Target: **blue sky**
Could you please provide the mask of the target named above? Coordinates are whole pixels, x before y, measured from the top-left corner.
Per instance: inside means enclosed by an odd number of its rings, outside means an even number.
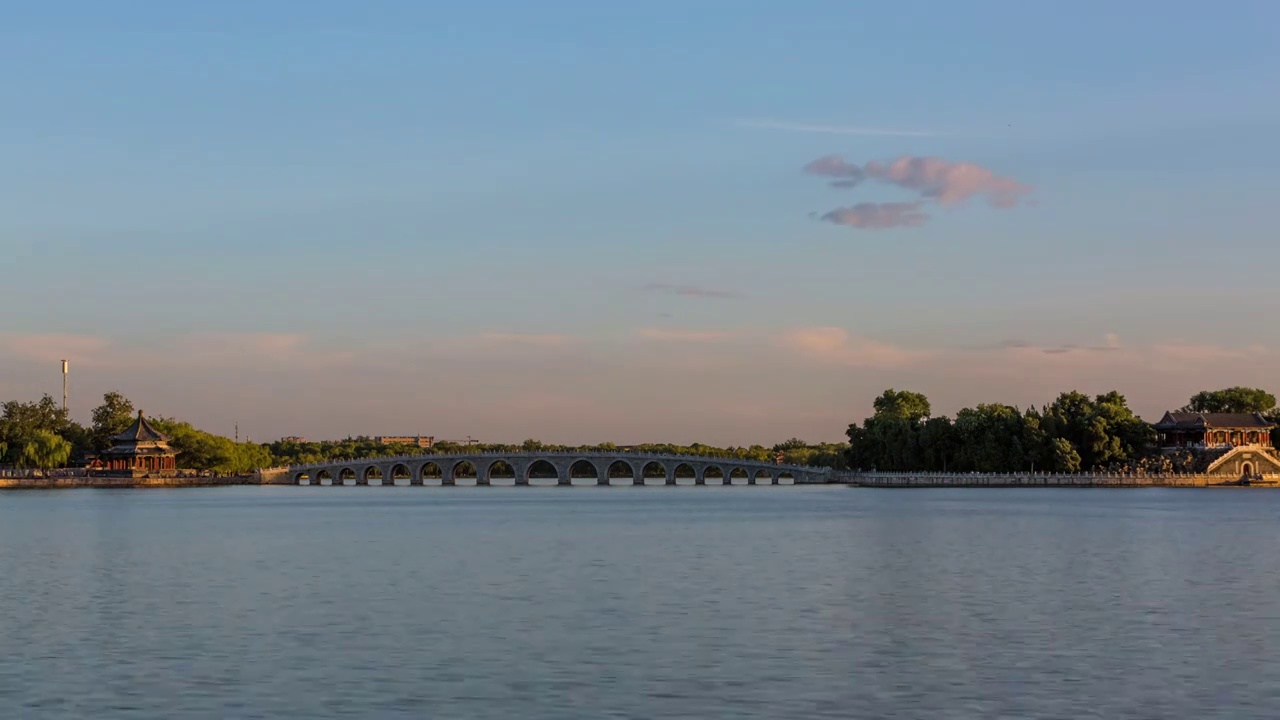
[[[975,402],[1043,403],[1060,389],[1121,390],[1147,415],[1208,386],[1269,383],[1279,341],[1272,190],[1280,158],[1280,53],[1274,41],[1280,8],[1270,3],[705,2],[273,3],[50,2],[0,8],[0,66],[7,69],[0,129],[0,249],[8,260],[0,298],[0,395],[27,399],[58,388],[56,359],[72,357],[77,416],[107,389],[123,389],[154,414],[179,415],[225,433],[235,421],[262,436],[418,432],[499,440],[773,442],[792,435],[835,440],[885,386],[923,389],[944,413]],[[1029,187],[1011,207],[993,207],[981,193],[949,203],[911,179],[872,175],[852,188],[834,188],[802,167],[833,154],[860,170],[910,155]],[[823,214],[865,203],[905,203],[930,216],[920,224],[884,228],[822,222]]]

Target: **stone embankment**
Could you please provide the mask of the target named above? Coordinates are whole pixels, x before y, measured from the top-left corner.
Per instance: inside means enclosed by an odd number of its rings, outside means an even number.
[[[135,478],[115,477],[46,477],[0,478],[0,490],[10,489],[119,488],[163,488],[206,487],[257,484],[253,476],[241,477],[141,477]]]
[[[837,473],[836,478],[851,485],[862,487],[892,488],[997,487],[1121,488],[1152,487],[1205,487],[1239,485],[1238,478],[1211,474],[1149,474],[1093,473],[1060,474],[1048,473],[1009,473],[1005,474],[961,473],[868,472],[864,473]],[[1251,479],[1250,486],[1280,486],[1280,475],[1267,475]]]
[[[176,476],[116,477],[94,474],[82,469],[71,469],[47,471],[19,470],[0,470],[0,489],[127,488],[164,488],[207,487],[272,484],[283,484],[288,475],[267,470],[245,475],[217,476],[192,472],[180,473]]]
[[[1198,487],[1230,486],[1242,484],[1236,479],[1219,474],[1180,474],[1146,475],[1115,473],[1083,473],[1073,474],[1027,473],[987,474],[978,473],[834,472],[826,477],[826,483],[875,488],[1009,488],[1018,487],[1091,488]],[[166,477],[111,477],[94,475],[84,470],[59,470],[43,472],[24,470],[0,470],[0,489],[115,488],[168,488],[249,485],[294,485],[290,468],[269,468],[247,475],[217,477],[205,474],[188,474]],[[1252,478],[1249,484],[1256,487],[1280,487],[1280,474]]]

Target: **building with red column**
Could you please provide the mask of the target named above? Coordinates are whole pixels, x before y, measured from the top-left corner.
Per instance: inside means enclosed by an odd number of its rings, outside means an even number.
[[[1244,477],[1280,474],[1280,458],[1272,442],[1272,431],[1277,425],[1258,413],[1222,413],[1166,412],[1160,421],[1151,425],[1158,435],[1159,445],[1164,452],[1190,451],[1203,458],[1206,472]]]
[[[176,475],[176,452],[169,445],[170,438],[154,428],[140,410],[137,419],[128,429],[112,438],[112,446],[100,455],[101,473],[116,476]]]

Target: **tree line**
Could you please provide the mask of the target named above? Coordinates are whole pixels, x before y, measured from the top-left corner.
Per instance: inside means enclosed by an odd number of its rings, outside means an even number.
[[[0,406],[0,464],[20,468],[46,469],[70,466],[82,466],[92,457],[111,447],[111,438],[125,431],[136,420],[136,412],[132,403],[120,393],[110,392],[104,395],[102,404],[93,409],[90,426],[83,426],[70,419],[67,413],[49,394],[34,402],[7,401]],[[178,468],[225,473],[244,473],[273,464],[270,452],[261,444],[241,442],[200,430],[188,423],[171,418],[148,418],[155,428],[171,437],[171,446],[178,452],[177,463]]]
[[[266,467],[404,455],[435,455],[468,452],[532,452],[545,451],[612,452],[618,449],[614,443],[575,446],[550,444],[531,439],[519,444],[441,442],[428,449],[413,445],[385,444],[363,435],[334,442],[295,442],[282,440],[269,443],[240,442],[196,428],[188,422],[169,417],[148,417],[154,428],[170,436],[178,468],[225,473],[245,473]],[[92,412],[90,425],[84,427],[71,420],[61,407],[49,394],[34,402],[9,401],[0,406],[0,466],[46,469],[86,464],[88,459],[110,448],[111,438],[127,429],[137,417],[133,403],[118,392],[109,392]],[[648,444],[630,447],[634,451],[657,454],[698,455],[814,466],[844,467],[846,456],[844,443],[810,443],[794,438],[770,447],[760,445],[721,448],[703,444]]]
[[[1124,396],[1114,391],[1090,397],[1077,391],[1065,392],[1046,405],[1024,409],[996,402],[962,409],[953,417],[933,416],[928,399],[921,393],[888,389],[873,401],[873,416],[848,427],[847,465],[856,470],[986,472],[1113,470],[1160,472],[1192,470],[1196,459],[1191,453],[1160,454],[1155,430],[1131,411]],[[1280,421],[1275,396],[1261,389],[1237,387],[1198,393],[1180,410],[1194,412],[1262,413],[1274,422]]]
[[[362,436],[335,442],[312,442],[278,441],[265,445],[278,465],[312,464],[344,459],[363,459],[403,455],[428,456],[475,452],[509,453],[514,452],[615,452],[619,450],[617,444],[568,445],[552,444],[530,439],[518,444],[437,442],[430,448],[421,448],[414,445],[383,444],[370,437]],[[842,443],[822,443],[812,444],[793,438],[769,447],[761,445],[720,447],[697,443],[687,445],[660,443],[627,446],[627,450],[649,454],[694,455],[773,463],[777,461],[789,464],[843,468],[846,458],[846,445]]]
[[[706,456],[844,469],[977,472],[1045,471],[1072,472],[1090,469],[1164,471],[1192,469],[1193,456],[1159,454],[1154,429],[1130,410],[1124,396],[1115,391],[1091,397],[1080,392],[1065,392],[1041,408],[1020,408],[995,402],[961,410],[953,417],[933,416],[928,399],[921,393],[889,389],[874,400],[872,416],[847,428],[848,443],[809,443],[795,438],[770,446],[759,445],[719,447],[698,443],[687,444],[650,443],[627,448],[641,453]],[[333,442],[241,442],[206,432],[176,418],[151,417],[152,425],[171,437],[179,468],[226,473],[245,473],[265,467],[405,455],[434,455],[467,452],[613,452],[619,448],[613,443],[574,446],[550,444],[531,439],[519,444],[439,442],[430,448],[382,443],[364,435]],[[48,394],[33,402],[8,401],[0,405],[0,466],[43,469],[79,465],[110,447],[112,437],[126,430],[137,416],[133,404],[120,393],[109,392],[93,411],[90,425],[80,426]],[[1280,423],[1275,396],[1261,389],[1237,387],[1196,393],[1182,411],[1260,413]],[[1280,432],[1273,431],[1273,444],[1280,444]]]

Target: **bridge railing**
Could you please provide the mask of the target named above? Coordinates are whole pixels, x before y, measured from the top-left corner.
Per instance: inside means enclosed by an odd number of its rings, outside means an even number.
[[[15,478],[19,479],[30,478],[65,478],[86,477],[90,474],[89,470],[82,468],[64,468],[45,470],[9,468],[0,468],[0,478]]]
[[[821,467],[789,464],[778,464],[765,461],[743,459],[730,456],[707,456],[687,454],[656,454],[630,450],[581,452],[563,451],[522,451],[488,451],[465,453],[433,454],[428,453],[408,455],[336,459],[287,467],[293,471],[301,471],[305,469],[359,464],[363,465],[429,463],[439,460],[502,459],[516,457],[524,457],[536,459],[551,458],[564,458],[585,459],[633,456],[652,461],[708,462],[723,465],[738,464],[746,466],[778,468],[792,472],[820,473],[830,469]]]

